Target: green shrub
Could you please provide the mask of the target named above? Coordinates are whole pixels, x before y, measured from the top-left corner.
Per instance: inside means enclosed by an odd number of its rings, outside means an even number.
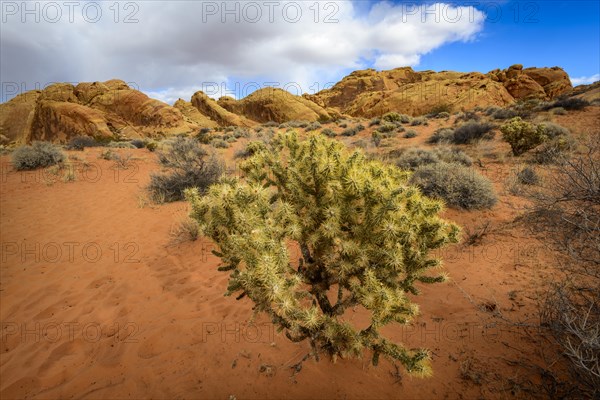
[[[305,141],[299,141],[295,133],[277,136],[272,148],[266,148],[241,164],[242,179],[231,179],[211,187],[205,196],[194,190],[186,192],[192,207],[192,218],[198,221],[202,234],[214,240],[219,249],[215,254],[223,261],[219,269],[230,274],[227,295],[235,294],[237,298],[248,297],[255,305],[254,310],[266,313],[278,329],[294,342],[309,341],[315,358],[323,351],[335,360],[339,357],[359,357],[367,350],[373,355],[372,361],[376,366],[381,355],[399,362],[411,373],[421,376],[430,374],[429,353],[422,349],[408,349],[384,337],[379,329],[391,323],[408,324],[419,309],[411,302],[420,285],[444,281],[445,276],[434,270],[440,264],[429,252],[458,240],[458,227],[440,218],[441,203],[421,196],[419,191],[407,184],[408,174],[392,166],[368,159],[360,152],[349,152],[343,144],[315,134]],[[358,305],[368,313],[369,321],[361,327],[346,322],[344,312]],[[301,258],[291,255],[288,245],[300,249]]]
[[[205,144],[209,144],[212,139],[212,136],[210,135],[211,129],[209,128],[201,128],[197,135],[196,134],[196,138],[200,143]]]
[[[60,147],[48,142],[34,141],[31,146],[27,145],[19,147],[12,153],[11,157],[13,166],[17,170],[31,170],[39,168],[43,168],[62,163],[65,159],[65,156]]]
[[[377,131],[373,131],[372,134],[372,140],[375,146],[378,147],[383,139],[383,134]]]
[[[167,150],[159,153],[159,162],[170,171],[166,174],[152,174],[148,188],[151,198],[158,203],[182,200],[184,190],[190,188],[196,188],[203,194],[210,185],[218,181],[225,171],[224,163],[214,155],[210,156],[194,139],[181,138],[176,139]]]
[[[446,103],[441,103],[437,105],[432,107],[430,111],[427,113],[427,117],[432,118],[440,119],[443,118],[449,118],[451,111],[452,113],[452,106]]]
[[[154,141],[150,141],[146,143],[146,147],[150,152],[154,152],[158,147],[158,143]]]
[[[536,126],[528,122],[524,121],[519,117],[515,117],[505,124],[501,126],[500,130],[503,134],[503,139],[510,144],[512,151],[515,156],[521,155],[529,150],[534,148],[546,140],[545,131],[544,127],[541,125]]]
[[[454,163],[436,163],[438,164],[425,165],[416,169],[411,178],[410,183],[419,187],[425,195],[436,198],[443,199],[450,207],[460,208],[469,210],[474,209],[482,209],[491,208],[497,201],[491,182],[486,178],[473,169]]]
[[[382,120],[386,122],[393,123],[397,122],[401,122],[401,116],[399,113],[393,112],[389,112],[382,116]]]

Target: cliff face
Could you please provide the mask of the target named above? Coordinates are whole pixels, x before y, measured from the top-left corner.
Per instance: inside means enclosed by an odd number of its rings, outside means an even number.
[[[4,141],[24,143],[34,140],[65,141],[79,135],[108,138],[153,136],[193,132],[202,127],[235,126],[251,127],[269,121],[281,123],[292,120],[326,120],[344,115],[369,118],[393,111],[414,115],[424,114],[441,105],[455,111],[494,105],[505,106],[520,100],[531,98],[548,100],[573,91],[568,75],[560,68],[525,68],[521,65],[514,65],[504,70],[497,69],[484,74],[476,72],[466,73],[447,71],[414,71],[410,66],[386,71],[362,70],[351,73],[331,88],[312,95],[295,96],[281,89],[269,88],[260,89],[240,101],[227,96],[216,101],[200,91],[195,93],[189,102],[180,99],[172,106],[150,98],[141,92],[133,89],[121,80],[110,80],[105,82],[81,83],[76,86],[64,83],[52,85],[41,91],[31,91],[18,96],[0,106],[0,137]]]
[[[520,65],[515,65],[505,70],[495,70],[485,74],[475,72],[465,73],[446,71],[439,72],[429,71],[416,72],[410,67],[399,68],[387,71],[363,70],[354,72],[343,79],[332,88],[306,97],[323,107],[333,107],[345,114],[358,117],[374,117],[390,111],[398,111],[413,115],[423,114],[440,105],[446,105],[455,110],[468,109],[477,106],[485,107],[491,105],[504,106],[519,100],[530,98],[549,100],[573,89],[568,76],[561,68],[524,68]]]
[[[75,86],[68,84],[54,84],[41,91],[31,91],[18,96],[6,103],[0,105],[0,132],[10,140],[22,143],[34,140],[65,141],[77,135],[91,136],[99,138],[138,137],[152,136],[177,132],[193,131],[197,125],[186,120],[180,110],[159,101],[150,98],[141,92],[130,88],[124,81],[112,80],[106,82],[82,83]]]

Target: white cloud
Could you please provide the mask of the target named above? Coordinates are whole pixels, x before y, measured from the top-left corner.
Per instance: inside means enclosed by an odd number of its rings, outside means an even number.
[[[600,80],[600,74],[596,74],[588,77],[581,77],[575,78],[571,77],[570,79],[572,83],[574,86],[586,84],[590,84]]]
[[[473,40],[483,27],[485,15],[472,7],[461,7],[440,3],[416,8],[411,5],[377,2],[368,10],[349,1],[327,2],[291,2],[150,1],[140,2],[101,3],[102,15],[95,23],[90,22],[96,15],[94,7],[88,7],[84,18],[85,2],[73,9],[73,24],[69,20],[67,3],[55,2],[61,9],[61,19],[52,23],[55,14],[39,6],[39,22],[35,22],[36,15],[22,13],[22,2],[10,2],[17,10],[3,8],[0,56],[3,82],[16,82],[30,90],[37,83],[43,87],[49,81],[90,81],[117,78],[132,82],[147,93],[170,102],[180,97],[187,99],[206,82],[221,82],[229,87],[236,87],[234,81],[280,82],[282,87],[293,81],[305,92],[311,92],[316,85],[338,80],[345,71],[373,66],[378,70],[418,64],[421,56],[449,42]],[[139,22],[123,23],[127,16]]]

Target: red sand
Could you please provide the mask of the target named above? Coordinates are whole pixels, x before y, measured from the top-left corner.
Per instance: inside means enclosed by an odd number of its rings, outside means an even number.
[[[217,271],[218,259],[209,252],[213,245],[205,239],[181,242],[173,234],[179,221],[187,215],[186,202],[155,206],[142,200],[150,172],[158,170],[155,155],[144,150],[117,150],[138,156],[128,170],[116,170],[111,161],[98,159],[99,149],[88,149],[84,152],[69,152],[90,163],[87,173],[77,169],[75,182],[48,182],[48,174],[13,172],[7,156],[2,157],[1,215],[0,319],[2,323],[0,398],[14,398],[221,398],[420,398],[495,398],[543,396],[541,392],[527,392],[537,381],[535,366],[544,364],[540,356],[547,345],[534,333],[516,326],[509,321],[536,323],[535,295],[547,264],[554,259],[526,231],[511,224],[524,200],[507,194],[503,187],[511,166],[486,160],[486,172],[493,180],[502,200],[493,210],[480,212],[447,211],[445,216],[472,230],[490,220],[492,229],[477,246],[456,246],[442,253],[451,282],[424,288],[417,300],[423,315],[410,327],[391,326],[384,329],[389,338],[412,347],[425,347],[432,350],[434,377],[426,379],[413,378],[383,359],[378,367],[371,366],[368,353],[362,360],[339,360],[335,365],[328,359],[304,361],[302,370],[294,376],[292,368],[309,350],[307,343],[292,344],[261,315],[252,322],[252,303],[224,296],[228,274]],[[396,140],[412,144],[422,142],[423,137]],[[366,316],[358,309],[353,314],[357,324]]]

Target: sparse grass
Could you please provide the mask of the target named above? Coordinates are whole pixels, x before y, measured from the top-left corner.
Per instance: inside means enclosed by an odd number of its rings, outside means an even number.
[[[101,145],[93,137],[85,136],[77,136],[70,139],[67,144],[66,147],[67,150],[78,150],[82,151],[87,147],[96,147]]]

